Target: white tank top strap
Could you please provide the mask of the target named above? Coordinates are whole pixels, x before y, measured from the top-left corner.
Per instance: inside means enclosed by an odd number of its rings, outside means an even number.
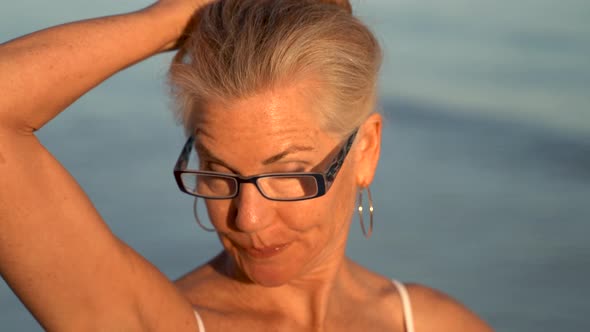
[[[401,298],[402,302],[404,320],[405,332],[415,332],[411,304],[409,294],[405,286],[400,282],[392,278],[392,281],[398,292]]]
[[[193,308],[194,313],[197,321],[199,332],[205,332],[205,329],[203,321],[201,317],[195,308]]]

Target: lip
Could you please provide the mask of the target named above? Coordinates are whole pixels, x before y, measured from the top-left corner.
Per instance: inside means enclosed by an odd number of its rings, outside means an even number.
[[[278,255],[282,252],[288,247],[289,247],[290,243],[285,243],[287,244],[274,245],[266,247],[256,248],[254,247],[244,248],[245,253],[252,258],[257,259],[267,259]]]

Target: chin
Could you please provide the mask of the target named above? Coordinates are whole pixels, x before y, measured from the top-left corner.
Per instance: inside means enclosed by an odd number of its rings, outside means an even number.
[[[243,265],[241,267],[244,274],[252,283],[266,287],[278,287],[287,283],[295,277],[294,271],[291,271],[290,267],[281,266],[283,262],[279,263],[259,262],[247,262],[242,261]]]

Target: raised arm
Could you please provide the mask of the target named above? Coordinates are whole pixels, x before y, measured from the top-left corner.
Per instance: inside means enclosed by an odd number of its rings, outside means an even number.
[[[23,131],[38,129],[58,114],[82,95],[118,71],[146,58],[173,45],[190,18],[188,14],[197,8],[197,0],[169,0],[159,2],[153,6],[135,13],[76,22],[54,27],[28,35],[0,45],[0,125]]]
[[[0,46],[0,274],[42,325],[49,330],[69,331],[114,330],[120,331],[153,330],[177,331],[197,329],[190,305],[165,276],[112,234],[78,184],[38,141],[33,133],[86,92],[116,72],[126,67],[174,45],[195,10],[206,1],[166,0],[134,13],[67,24],[31,34]]]

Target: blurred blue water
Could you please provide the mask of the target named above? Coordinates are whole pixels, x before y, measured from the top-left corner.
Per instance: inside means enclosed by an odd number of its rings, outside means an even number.
[[[557,5],[549,0],[478,2],[462,0],[414,2],[416,1],[376,1],[361,9],[361,14],[376,27],[386,51],[381,104],[387,119],[380,167],[372,189],[376,207],[376,232],[369,242],[361,236],[359,227],[354,223],[348,253],[366,266],[386,275],[437,287],[460,299],[493,324],[498,331],[589,331],[587,299],[590,295],[590,242],[585,238],[590,229],[590,123],[587,90],[590,81],[589,2],[568,0]],[[219,249],[216,238],[197,229],[191,214],[191,200],[176,190],[171,169],[183,142],[181,130],[173,125],[162,80],[170,56],[160,56],[114,77],[82,99],[38,134],[45,144],[77,178],[114,231],[173,279],[206,259]],[[124,4],[70,2],[66,11],[38,0],[24,0],[18,3],[0,5],[3,25],[0,40],[64,20],[109,13],[107,6],[132,6]],[[37,331],[39,327],[4,284],[0,282],[0,331]],[[34,17],[24,9],[26,5],[37,8]]]

